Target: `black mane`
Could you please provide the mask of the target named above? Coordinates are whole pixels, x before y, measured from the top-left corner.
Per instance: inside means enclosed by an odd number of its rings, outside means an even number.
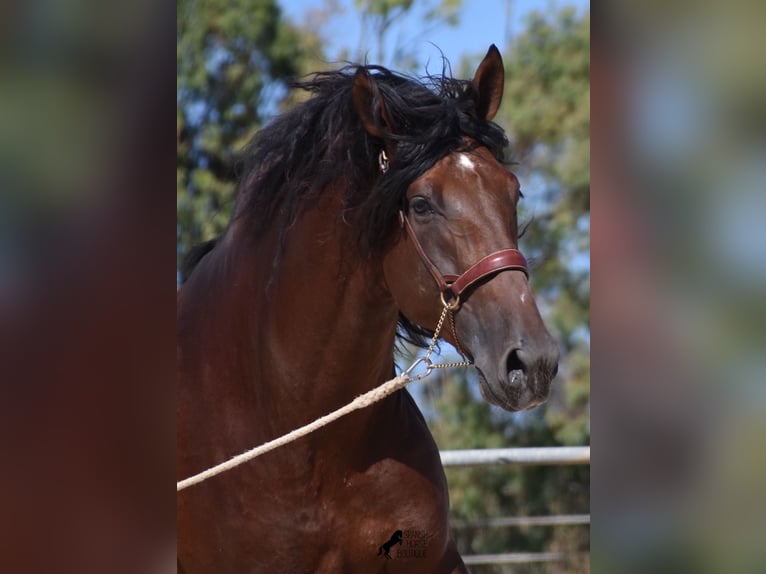
[[[278,225],[282,240],[302,209],[310,207],[328,185],[339,180],[346,184],[343,213],[338,215],[352,227],[362,258],[381,256],[397,237],[397,211],[405,207],[405,194],[408,186],[447,154],[467,146],[466,138],[490,150],[501,162],[507,142],[503,129],[493,123],[476,117],[474,109],[475,96],[473,83],[440,75],[417,79],[398,74],[379,66],[349,65],[337,71],[316,73],[293,86],[311,92],[311,98],[273,120],[256,135],[247,146],[233,218],[248,218],[248,227],[257,236]],[[385,175],[380,173],[377,160],[383,141],[369,135],[363,127],[352,100],[353,76],[361,67],[370,75],[385,102],[387,112],[395,126],[396,155]],[[401,324],[406,339],[418,342],[428,333],[403,318]],[[195,253],[183,275],[188,276],[194,266],[212,246]]]

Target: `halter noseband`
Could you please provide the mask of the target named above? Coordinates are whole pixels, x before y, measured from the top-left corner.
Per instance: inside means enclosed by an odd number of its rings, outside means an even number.
[[[426,254],[404,212],[400,209],[399,214],[400,224],[407,234],[420,258],[436,282],[441,294],[443,305],[458,307],[460,302],[460,296],[466,289],[487,277],[506,270],[521,270],[528,278],[528,268],[526,259],[521,252],[516,249],[510,248],[496,251],[479,260],[460,275],[442,274]],[[453,301],[452,305],[448,304]]]

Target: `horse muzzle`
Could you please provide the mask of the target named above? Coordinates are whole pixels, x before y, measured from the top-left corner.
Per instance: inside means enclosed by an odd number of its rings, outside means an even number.
[[[516,411],[530,409],[546,401],[550,393],[551,384],[558,370],[559,351],[554,339],[547,334],[544,340],[538,346],[513,347],[506,351],[495,367],[490,360],[480,355],[476,357],[475,365],[479,374],[480,392],[485,400],[508,411]]]

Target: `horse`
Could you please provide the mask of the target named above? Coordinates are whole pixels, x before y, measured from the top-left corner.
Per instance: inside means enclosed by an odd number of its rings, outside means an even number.
[[[493,44],[470,80],[458,80],[445,73],[416,79],[375,65],[354,65],[309,76],[298,83],[311,96],[261,129],[247,146],[231,220],[222,235],[193,252],[177,300],[177,475],[180,480],[290,431],[340,407],[395,375],[394,350],[398,340],[425,344],[446,307],[453,325],[440,336],[463,352],[476,369],[483,399],[506,410],[529,409],[545,400],[558,367],[558,346],[543,323],[528,281],[526,261],[518,250],[517,203],[521,196],[519,179],[503,165],[508,138],[493,120],[501,102],[505,74],[500,53]],[[277,450],[177,493],[178,570],[183,573],[319,573],[352,572],[467,573],[448,528],[448,487],[437,446],[411,395],[403,389]],[[396,530],[424,532],[424,546],[409,557],[380,560],[375,551]]]

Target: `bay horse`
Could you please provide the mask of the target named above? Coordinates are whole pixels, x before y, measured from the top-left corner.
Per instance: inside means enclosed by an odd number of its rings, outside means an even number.
[[[394,376],[393,350],[397,336],[421,344],[432,334],[444,304],[454,308],[454,329],[446,329],[443,338],[462,350],[478,370],[481,395],[506,410],[528,409],[546,400],[558,363],[558,347],[541,320],[517,245],[516,207],[521,193],[518,179],[501,164],[508,139],[493,120],[501,101],[505,74],[499,51],[492,45],[470,82],[442,76],[416,80],[370,64],[315,74],[299,84],[313,95],[263,128],[250,143],[230,223],[222,235],[192,253],[188,278],[178,293],[177,474],[180,480],[321,417]],[[449,532],[447,485],[438,450],[421,413],[406,389],[259,458],[177,493],[178,569],[185,573],[326,573],[347,572],[448,573],[467,572]],[[427,533],[427,546],[388,561],[376,551],[397,530]],[[461,281],[459,294],[449,290]]]

